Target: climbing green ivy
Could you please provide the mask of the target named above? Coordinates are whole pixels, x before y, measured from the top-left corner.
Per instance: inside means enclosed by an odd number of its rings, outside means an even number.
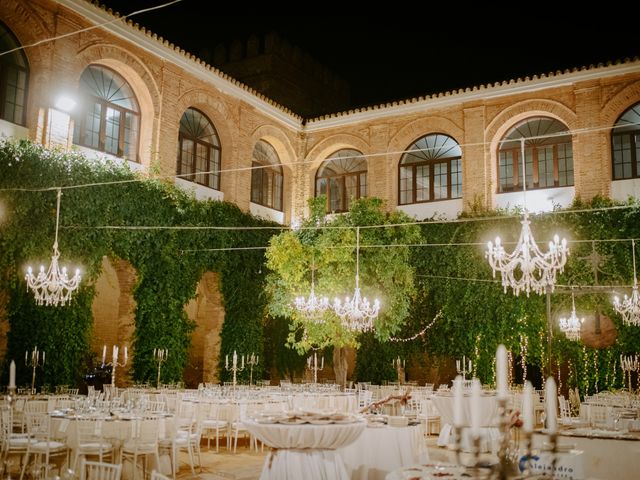
[[[6,360],[17,359],[19,384],[30,384],[30,376],[21,359],[35,345],[47,351],[47,366],[37,378],[39,384],[75,384],[92,363],[88,341],[92,326],[91,306],[95,292],[93,286],[100,272],[103,256],[121,258],[131,263],[138,279],[133,292],[136,303],[132,375],[135,381],[155,383],[154,348],[168,348],[171,353],[162,368],[162,382],[180,381],[186,364],[194,325],[187,318],[184,307],[195,295],[198,282],[206,270],[219,273],[225,313],[220,357],[235,350],[263,355],[263,332],[262,323],[265,301],[257,292],[262,291],[264,254],[261,249],[229,252],[215,249],[265,246],[272,233],[269,229],[250,231],[143,229],[139,230],[100,228],[104,226],[269,226],[273,224],[253,218],[228,202],[197,201],[169,183],[141,177],[117,163],[86,160],[80,154],[51,151],[27,141],[3,141],[0,145],[0,183],[3,220],[0,229],[0,252],[1,291],[7,296],[7,316],[10,327]],[[77,186],[62,192],[59,241],[62,265],[82,265],[83,280],[70,305],[56,308],[36,306],[24,283],[25,264],[32,262],[48,264],[55,230],[55,188]],[[254,378],[261,378],[263,372],[260,364],[254,371]],[[240,375],[241,381],[249,376],[248,370]]]

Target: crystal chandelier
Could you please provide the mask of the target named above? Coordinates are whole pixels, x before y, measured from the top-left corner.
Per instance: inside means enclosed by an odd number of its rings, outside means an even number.
[[[494,278],[497,270],[501,272],[501,281],[505,294],[509,286],[513,289],[513,293],[517,296],[524,290],[528,297],[531,290],[539,294],[543,294],[548,286],[553,292],[557,273],[563,271],[569,253],[566,240],[560,241],[557,235],[554,236],[553,242],[549,242],[549,252],[543,253],[536,243],[531,232],[529,218],[526,206],[526,179],[524,138],[521,138],[521,147],[523,188],[523,205],[524,209],[521,233],[513,253],[507,254],[501,243],[500,237],[496,237],[495,244],[490,241],[485,256],[492,268]]]
[[[46,272],[44,266],[41,266],[38,275],[34,276],[31,267],[28,267],[28,271],[25,277],[27,284],[27,288],[33,290],[35,297],[36,305],[56,306],[60,305],[63,306],[71,300],[71,295],[78,287],[81,278],[79,269],[77,269],[73,277],[69,280],[66,267],[59,269],[58,260],[60,253],[58,249],[58,231],[61,195],[61,189],[57,189],[57,196],[56,228],[50,267]]]
[[[379,299],[375,299],[372,306],[366,297],[362,298],[359,287],[359,245],[360,227],[356,228],[356,265],[355,288],[354,294],[352,298],[346,297],[344,304],[336,297],[333,307],[335,312],[341,319],[344,327],[356,331],[368,331],[373,329],[373,321],[378,315],[380,307]]]
[[[318,298],[315,294],[314,289],[314,281],[315,263],[312,258],[311,273],[311,290],[308,298],[301,296],[296,298],[294,304],[295,308],[308,318],[320,320],[321,318],[321,314],[329,308],[329,301],[327,297]]]
[[[567,339],[576,341],[580,339],[580,335],[581,327],[584,321],[584,318],[579,318],[576,313],[574,295],[572,289],[572,308],[570,316],[567,318],[559,318],[559,324],[560,330],[565,333]]]
[[[636,271],[635,248],[635,240],[632,240],[632,254],[633,262],[634,280],[631,297],[624,296],[624,300],[621,302],[617,296],[614,299],[613,305],[615,310],[622,315],[624,324],[631,325],[640,326],[640,296],[638,292],[638,288]]]

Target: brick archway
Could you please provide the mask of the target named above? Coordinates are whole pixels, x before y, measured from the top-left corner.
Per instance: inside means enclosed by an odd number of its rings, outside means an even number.
[[[185,307],[188,318],[195,323],[196,327],[192,334],[191,345],[188,355],[188,362],[185,368],[183,377],[187,388],[196,388],[200,382],[219,383],[219,377],[217,368],[221,344],[220,332],[221,332],[225,314],[220,291],[220,285],[219,274],[212,272],[206,272],[198,284],[196,292],[196,298],[190,301]]]
[[[93,301],[92,310],[94,320],[91,347],[98,363],[102,360],[103,345],[107,345],[107,363],[111,360],[112,345],[118,345],[122,351],[125,344],[129,350],[129,363],[124,367],[119,367],[117,371],[116,385],[120,387],[131,385],[130,373],[131,359],[134,353],[132,339],[135,328],[135,313],[136,305],[133,295],[133,288],[137,281],[136,271],[129,262],[116,258],[109,259],[105,255],[102,262],[102,271],[95,284],[96,294]]]

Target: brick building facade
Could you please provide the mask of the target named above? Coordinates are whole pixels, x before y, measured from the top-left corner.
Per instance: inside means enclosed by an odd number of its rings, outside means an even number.
[[[110,155],[143,170],[152,168],[169,177],[199,161],[180,167],[178,155],[190,155],[180,123],[190,108],[212,125],[217,142],[209,151],[218,156],[218,189],[197,182],[205,173],[175,180],[199,198],[222,199],[236,204],[243,210],[287,224],[305,215],[307,201],[321,185],[329,185],[330,195],[346,196],[348,192],[383,198],[390,209],[399,208],[421,220],[436,215],[452,217],[473,205],[488,208],[519,205],[522,197],[517,161],[511,161],[503,141],[526,126],[531,131],[526,170],[532,189],[528,198],[530,208],[542,210],[569,205],[576,195],[586,199],[598,194],[623,199],[640,191],[636,151],[623,144],[618,165],[613,126],[624,121],[632,133],[621,140],[635,142],[640,94],[640,61],[636,59],[519,79],[309,119],[288,110],[163,39],[84,0],[3,0],[0,6],[0,45],[5,49],[14,44],[25,48],[0,57],[0,86],[3,102],[12,97],[12,109],[0,110],[0,135],[31,139],[49,146],[81,149],[91,156],[109,155],[109,147],[87,148],[91,133],[86,106],[82,114],[68,113],[56,106],[60,94],[75,96],[86,87],[83,75],[89,67],[123,81],[133,97],[130,106],[109,112],[129,112],[137,123],[131,155]],[[120,259],[106,259],[94,307],[96,352],[103,343],[126,342],[132,327],[134,306],[130,290],[136,273]],[[201,280],[198,300],[185,307],[198,324],[191,358],[192,376],[215,382],[215,357],[219,351],[219,333],[224,317],[216,276],[210,273]],[[453,157],[432,153],[421,160],[407,157],[407,151],[414,145],[437,146],[439,141],[453,145]],[[261,141],[269,145],[272,176],[255,178],[256,145]],[[539,146],[532,140],[549,137],[531,128],[559,128],[566,138]],[[108,130],[114,124],[107,122],[95,136],[123,145],[123,138]],[[270,189],[280,191],[282,202],[254,201]],[[327,158],[338,158],[343,151],[352,152],[337,168],[325,169]],[[21,73],[10,81],[8,71]],[[351,167],[358,174],[347,178]]]

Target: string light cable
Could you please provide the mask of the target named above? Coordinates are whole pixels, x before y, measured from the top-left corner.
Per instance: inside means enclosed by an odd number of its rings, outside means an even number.
[[[124,180],[119,180],[72,185],[62,185],[45,187],[27,188],[16,187],[0,188],[0,192],[9,191],[36,192],[71,189],[134,183],[146,181],[150,179],[157,180],[170,180],[193,177],[193,173],[177,174],[156,175]],[[559,133],[527,137],[526,141],[548,139],[560,136],[575,135],[581,133],[589,133],[601,131],[615,130],[617,128],[626,128],[640,125],[640,122],[632,122],[622,125],[587,127],[571,130],[566,130]],[[420,149],[408,149],[388,152],[360,154],[351,156],[329,157],[322,160],[323,163],[335,160],[342,160],[354,158],[379,158],[383,160],[390,156],[436,150],[441,147],[427,147]],[[271,168],[272,165],[254,165],[248,166],[198,172],[198,175],[218,174],[244,172]],[[279,162],[283,166],[292,167],[317,163],[317,159],[307,159]],[[467,147],[489,146],[494,142],[486,141],[484,142],[474,142],[458,144],[459,147]]]
[[[442,310],[439,310],[430,323],[426,326],[420,331],[410,337],[404,338],[389,337],[389,341],[396,342],[407,342],[412,341],[421,336],[425,334],[436,322],[436,321],[442,317]]]
[[[130,17],[143,13],[164,8],[176,3],[183,1],[181,0],[172,0],[172,1],[159,5],[135,11],[129,14],[120,16],[106,22],[105,22],[56,36],[46,38],[30,44],[22,45],[0,53],[0,57],[13,53],[13,52],[37,46],[46,43],[54,41],[81,33],[125,20]]]

